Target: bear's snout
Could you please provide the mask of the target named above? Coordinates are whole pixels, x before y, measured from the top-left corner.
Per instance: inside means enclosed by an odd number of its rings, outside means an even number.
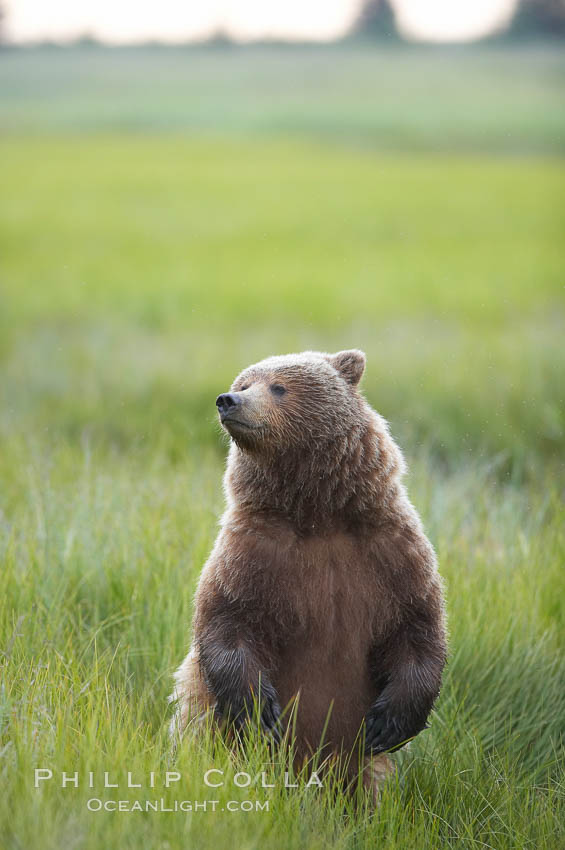
[[[225,393],[219,395],[216,400],[216,405],[222,421],[234,412],[243,403],[240,394],[236,393]]]

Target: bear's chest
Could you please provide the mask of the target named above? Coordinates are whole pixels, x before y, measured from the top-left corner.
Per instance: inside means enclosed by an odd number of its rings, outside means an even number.
[[[362,544],[354,539],[341,534],[304,540],[297,548],[293,601],[299,639],[335,650],[346,646],[353,634],[369,635],[381,594],[377,586],[378,582],[373,567]]]
[[[232,567],[222,583],[231,585],[233,594],[254,611],[257,618],[268,622],[270,630],[284,636],[287,643],[314,644],[321,647],[343,647],[352,635],[369,637],[379,610],[386,611],[386,589],[367,546],[357,539],[344,533],[332,533],[318,536],[302,537],[268,529],[253,529],[244,533],[239,529],[228,534],[227,544],[232,555]]]

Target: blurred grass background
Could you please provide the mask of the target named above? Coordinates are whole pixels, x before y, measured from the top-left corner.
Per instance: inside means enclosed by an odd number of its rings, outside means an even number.
[[[564,386],[565,58],[558,48],[537,46],[500,48],[319,47],[104,50],[99,48],[1,50],[0,55],[0,441],[0,554],[2,713],[0,832],[7,847],[193,846],[290,847],[563,847],[563,736],[565,716],[564,617]],[[308,348],[334,350],[356,346],[368,352],[365,395],[390,422],[412,468],[407,484],[438,552],[447,587],[453,653],[432,729],[404,755],[402,781],[387,792],[377,819],[363,813],[346,816],[330,794],[272,792],[268,814],[113,816],[86,812],[88,789],[32,788],[32,767],[46,765],[58,770],[163,770],[170,762],[163,735],[172,670],[187,648],[193,590],[222,509],[221,475],[226,446],[215,423],[214,400],[242,367],[269,354]],[[227,756],[206,747],[182,751],[178,761],[189,781],[183,797],[207,798],[199,766],[228,765]],[[265,757],[257,741],[251,764]]]
[[[7,131],[60,131],[85,132],[112,129],[157,133],[179,130],[208,134],[305,135],[382,150],[468,151],[563,154],[565,139],[565,120],[562,107],[563,67],[562,44],[542,41],[521,45],[444,46],[372,44],[356,42],[325,46],[277,45],[114,48],[110,50],[80,47],[4,50],[0,62],[3,94],[0,104],[0,125]]]

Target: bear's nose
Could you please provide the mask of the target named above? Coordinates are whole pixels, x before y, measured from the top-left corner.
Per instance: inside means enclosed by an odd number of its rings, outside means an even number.
[[[221,416],[224,417],[239,405],[241,404],[241,399],[239,395],[234,393],[225,393],[219,395],[216,400],[216,405]]]

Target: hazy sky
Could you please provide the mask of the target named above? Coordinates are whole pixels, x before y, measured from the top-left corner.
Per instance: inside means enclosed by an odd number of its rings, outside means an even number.
[[[6,29],[9,40],[24,41],[44,38],[67,39],[87,32],[101,39],[115,43],[148,40],[178,41],[201,38],[219,29],[241,40],[263,37],[298,38],[330,40],[344,34],[357,14],[361,0],[231,0],[120,0],[6,0],[4,4],[7,12]],[[481,35],[508,18],[516,0],[392,0],[400,27],[411,37],[433,40],[467,40]]]

